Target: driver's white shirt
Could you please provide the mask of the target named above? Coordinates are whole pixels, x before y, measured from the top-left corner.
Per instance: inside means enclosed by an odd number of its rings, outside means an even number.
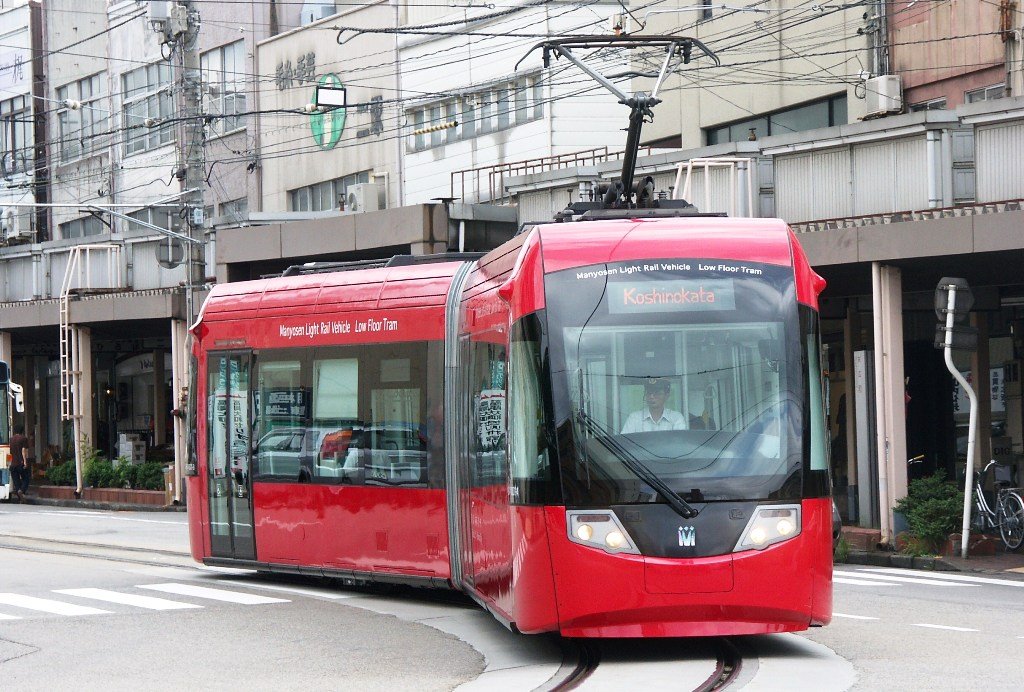
[[[621,434],[626,434],[642,432],[680,430],[687,429],[684,416],[679,412],[667,408],[663,410],[662,415],[658,421],[654,420],[648,407],[641,411],[637,411],[629,415],[622,429]]]

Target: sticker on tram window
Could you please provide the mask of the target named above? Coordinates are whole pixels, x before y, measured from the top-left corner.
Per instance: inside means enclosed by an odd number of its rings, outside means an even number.
[[[693,279],[615,282],[609,283],[607,288],[609,311],[614,314],[664,312],[679,312],[735,309],[735,287],[732,279]]]

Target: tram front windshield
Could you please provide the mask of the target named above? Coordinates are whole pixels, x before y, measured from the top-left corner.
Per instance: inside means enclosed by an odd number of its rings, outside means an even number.
[[[563,443],[560,448],[573,450],[572,460],[563,460],[562,475],[567,504],[578,506],[662,501],[646,478],[653,477],[690,503],[732,500],[788,500],[800,498],[806,346],[811,340],[802,337],[791,268],[751,263],[698,260],[645,261],[575,269],[549,275],[546,286],[556,424]]]

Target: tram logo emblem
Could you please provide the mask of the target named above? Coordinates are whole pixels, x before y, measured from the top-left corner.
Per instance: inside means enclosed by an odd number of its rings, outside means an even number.
[[[678,544],[682,547],[694,547],[696,543],[696,538],[695,527],[689,526],[684,527],[680,526],[678,529]]]

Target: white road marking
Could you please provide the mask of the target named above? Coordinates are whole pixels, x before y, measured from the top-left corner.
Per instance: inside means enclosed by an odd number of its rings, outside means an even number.
[[[15,616],[4,614],[0,614],[0,620],[11,620],[22,619],[18,616]]]
[[[926,576],[931,579],[944,580],[977,584],[988,584],[1024,588],[1024,581],[1018,580],[1012,580],[957,574],[942,573],[923,571],[888,568],[865,568],[858,571],[862,577],[864,572],[870,572],[884,574],[905,574]]]
[[[181,526],[186,523],[183,521],[172,521],[148,519],[110,515],[98,512],[69,511],[65,512],[40,511],[31,513],[35,516],[82,517],[107,519],[114,521],[120,521],[142,523],[166,524],[170,525]],[[4,514],[24,514],[26,513],[12,512],[0,512]]]
[[[878,620],[879,618],[875,617],[846,614],[841,613],[833,612],[833,617],[860,620]]]
[[[898,586],[899,584],[892,582],[872,581],[868,580],[852,579],[842,577],[834,576],[832,582],[837,583],[864,586]]]
[[[273,598],[257,595],[178,583],[138,585],[140,588],[193,597],[250,605],[291,602],[286,599]]]
[[[108,614],[108,611],[56,601],[11,593],[0,593],[0,604],[5,604],[27,609],[40,611],[54,614],[71,616],[99,614]]]
[[[845,578],[872,579],[890,582],[908,583],[912,583],[944,587],[972,587],[976,585],[970,583],[943,581],[931,579],[897,576],[887,573],[885,575],[873,574],[862,572],[852,572],[844,571],[842,572],[834,572],[834,575],[839,575]]]
[[[96,588],[80,588],[76,589],[55,590],[55,592],[68,595],[139,607],[154,610],[169,610],[203,608],[199,605],[179,602],[166,599],[135,594],[124,593]]]
[[[345,594],[323,590],[277,585],[238,580],[218,580],[218,583],[229,584],[236,586],[249,587],[297,594],[300,595],[318,597],[332,599],[345,599],[354,597],[355,594]]]
[[[962,632],[978,632],[979,630],[975,629],[959,627],[939,625],[920,623],[916,623],[911,626],[935,629]]]

